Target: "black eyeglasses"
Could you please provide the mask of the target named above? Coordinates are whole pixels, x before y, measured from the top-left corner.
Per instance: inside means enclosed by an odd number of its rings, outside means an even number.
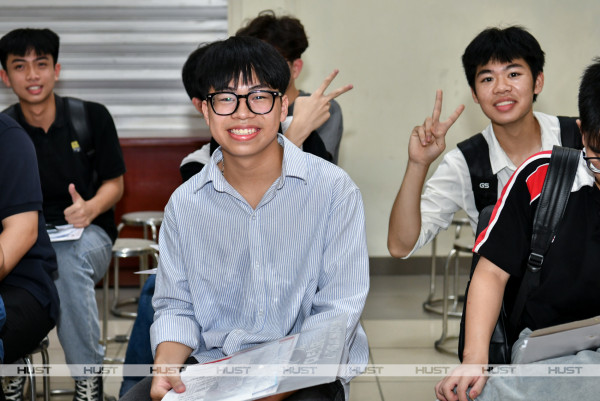
[[[600,157],[587,157],[585,147],[583,150],[583,158],[589,170],[596,174],[600,174],[600,168],[596,167],[596,165],[594,165],[594,161],[598,161],[596,162],[600,164]]]
[[[217,115],[225,116],[233,114],[239,106],[240,99],[245,98],[248,109],[254,114],[262,115],[270,113],[273,109],[276,97],[284,95],[279,91],[255,90],[250,92],[245,95],[240,95],[233,92],[228,92],[208,93],[207,98],[210,103],[213,110]]]

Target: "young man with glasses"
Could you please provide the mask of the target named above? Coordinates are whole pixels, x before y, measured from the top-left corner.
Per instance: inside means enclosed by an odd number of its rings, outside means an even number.
[[[204,168],[175,191],[166,207],[159,240],[161,254],[153,303],[155,314],[151,335],[156,365],[208,362],[264,342],[273,341],[309,328],[342,314],[347,316],[344,363],[365,365],[369,356],[366,336],[359,322],[369,286],[368,261],[362,200],[359,190],[343,170],[317,157],[303,152],[278,132],[279,125],[286,117],[288,99],[283,93],[289,81],[289,67],[281,55],[270,45],[252,37],[232,37],[211,45],[202,57],[195,72],[201,95],[193,104],[203,114],[212,135],[220,145]],[[179,375],[147,377],[123,396],[122,400],[160,399],[171,389],[178,393],[186,391]],[[268,397],[267,400],[344,400],[351,377],[345,376],[332,383]]]
[[[506,28],[488,28],[475,37],[467,47],[462,57],[463,65],[473,98],[490,121],[490,125],[482,131],[483,151],[490,156],[483,160],[488,163],[493,180],[477,185],[472,181],[471,168],[477,164],[468,158],[460,147],[447,152],[431,178],[425,182],[430,166],[445,150],[445,135],[464,109],[464,105],[459,106],[445,121],[440,121],[442,106],[442,91],[437,92],[432,116],[427,118],[423,125],[415,127],[411,134],[408,147],[409,159],[404,177],[392,209],[389,221],[388,248],[392,256],[406,258],[433,239],[440,230],[448,228],[456,212],[462,209],[467,215],[475,232],[480,210],[496,200],[507,181],[521,163],[529,156],[541,150],[551,150],[554,145],[562,145],[562,135],[566,133],[578,139],[574,119],[569,120],[568,130],[563,131],[557,117],[534,111],[533,105],[544,84],[544,53],[536,39],[522,27],[513,26]],[[487,203],[479,207],[475,194],[487,185],[497,184],[493,194],[487,191]]]
[[[480,367],[488,363],[488,351],[491,334],[498,318],[501,302],[510,278],[523,276],[530,247],[533,221],[552,152],[543,152],[532,156],[512,176],[497,204],[485,234],[477,239],[474,250],[481,256],[472,278],[469,293],[469,301],[466,311],[467,320],[463,365],[436,385],[436,397],[443,401],[472,399],[485,400],[509,399],[514,400],[545,399],[595,399],[600,391],[600,383],[596,377],[567,377],[563,376],[521,377],[515,376],[486,378]],[[600,275],[598,271],[600,256],[600,58],[587,68],[580,83],[579,96],[580,126],[584,147],[566,208],[555,237],[545,257],[539,285],[526,301],[522,319],[521,335],[512,348],[512,363],[520,364],[523,346],[532,330],[594,317],[600,315]],[[539,362],[556,365],[600,364],[600,352],[591,350]]]

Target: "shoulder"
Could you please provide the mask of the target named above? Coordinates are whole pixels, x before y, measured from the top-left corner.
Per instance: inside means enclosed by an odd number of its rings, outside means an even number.
[[[0,112],[0,136],[1,140],[4,144],[1,146],[2,150],[7,151],[10,149],[20,149],[24,146],[33,148],[33,144],[26,132],[14,119]]]

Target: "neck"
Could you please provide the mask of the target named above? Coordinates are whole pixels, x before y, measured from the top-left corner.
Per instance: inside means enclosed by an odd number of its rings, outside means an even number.
[[[536,118],[534,116],[532,111],[518,121],[508,124],[497,124],[492,122],[494,133],[500,145],[515,166],[519,166],[531,155],[538,152],[542,149],[541,128]]]
[[[266,153],[262,153],[259,157],[244,157],[233,155],[223,151],[223,160],[220,167],[224,177],[229,183],[253,208],[257,207],[260,201],[270,186],[281,176],[283,155],[283,149],[275,139],[274,145],[269,148]]]
[[[288,98],[288,104],[291,105],[299,95],[300,93],[299,89],[296,88],[294,82],[291,82],[286,91],[285,94]]]
[[[56,117],[56,104],[54,94],[52,94],[48,99],[41,103],[32,104],[21,101],[20,106],[26,121],[30,126],[41,128],[46,132],[47,132],[54,121]]]

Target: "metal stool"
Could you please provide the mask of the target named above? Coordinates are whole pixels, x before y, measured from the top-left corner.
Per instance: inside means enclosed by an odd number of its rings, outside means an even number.
[[[137,303],[138,298],[119,299],[119,259],[123,258],[136,257],[140,258],[140,270],[148,270],[148,258],[152,257],[157,265],[157,251],[151,246],[156,245],[154,241],[136,238],[118,238],[113,247],[114,286],[112,303],[110,307],[110,311],[113,315],[121,317],[134,318],[138,315],[134,312],[123,311],[119,308],[128,304]],[[117,335],[113,337],[108,336],[109,295],[109,275],[110,269],[108,269],[103,280],[103,336],[101,341],[105,349],[109,342],[120,342],[124,343],[128,341],[128,336],[125,334]],[[109,358],[105,357],[104,362],[123,362],[121,359]]]
[[[434,238],[432,242],[431,270],[430,281],[430,288],[428,296],[426,300],[423,304],[423,308],[429,312],[441,315],[449,314],[450,316],[459,317],[462,315],[462,310],[458,308],[458,303],[464,301],[464,295],[459,294],[459,267],[458,260],[456,258],[454,276],[454,290],[451,295],[446,291],[441,298],[435,298],[436,287],[435,283],[436,279],[436,264],[437,242],[437,238]],[[456,246],[456,242],[460,237],[463,226],[469,225],[469,221],[466,217],[452,220],[451,225],[455,225],[454,241]],[[452,306],[449,311],[444,312],[444,303],[449,300],[452,301]],[[446,288],[448,278],[445,271],[443,285]],[[448,266],[448,259],[445,265]]]
[[[26,365],[27,365],[28,371],[30,394],[30,398],[32,401],[36,401],[37,394],[36,389],[36,382],[33,367],[33,360],[32,355],[36,353],[40,353],[42,358],[42,363],[45,367],[49,365],[49,358],[48,351],[49,341],[47,336],[40,343],[37,348],[23,358]],[[51,394],[50,389],[49,377],[47,374],[42,377],[43,388],[43,392],[42,394],[44,401],[50,401]]]
[[[143,227],[143,238],[148,239],[147,229],[149,229],[151,234],[151,238],[154,242],[158,242],[158,229],[162,223],[164,213],[161,211],[140,211],[138,212],[126,213],[122,215],[120,224],[119,225],[119,231],[124,226],[139,226]]]
[[[462,316],[462,308],[458,309],[458,302],[464,302],[464,295],[458,296],[458,281],[459,259],[458,257],[461,252],[472,255],[472,246],[455,242],[452,249],[449,253],[444,268],[442,303],[442,332],[441,336],[435,343],[435,347],[438,351],[448,353],[454,355],[458,355],[457,348],[450,350],[445,347],[445,342],[458,338],[457,336],[448,336],[448,316],[458,317]],[[449,295],[449,270],[453,260],[455,273],[454,282],[454,295]],[[452,301],[452,307],[448,304]]]

